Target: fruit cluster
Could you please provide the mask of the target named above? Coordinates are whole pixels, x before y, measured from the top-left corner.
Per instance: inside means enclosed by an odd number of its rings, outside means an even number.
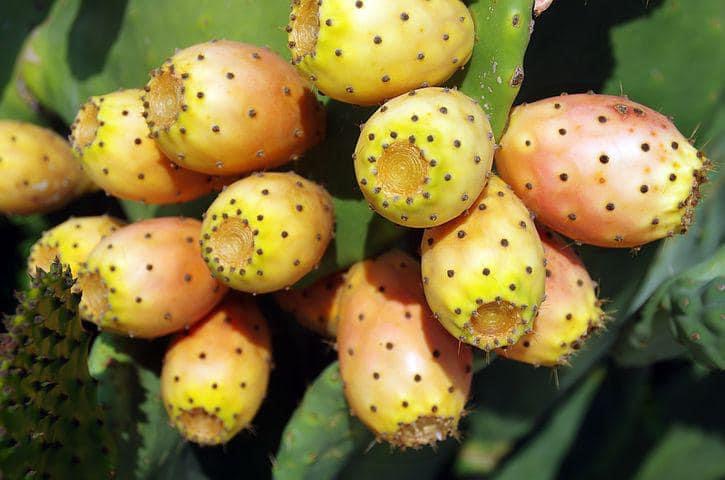
[[[183,202],[222,189],[202,218],[157,218],[128,225],[108,216],[71,219],[44,234],[31,251],[28,271],[35,276],[56,258],[69,265],[77,280],[82,318],[107,331],[145,339],[177,333],[166,354],[162,374],[162,398],[171,421],[187,439],[203,444],[224,443],[250,424],[265,396],[272,363],[270,333],[252,295],[274,292],[277,303],[310,329],[336,340],[345,394],[351,410],[381,439],[399,447],[419,447],[455,435],[471,388],[474,348],[537,366],[561,367],[606,320],[596,286],[568,241],[615,248],[632,247],[687,231],[709,163],[664,115],[626,98],[593,94],[563,95],[514,108],[502,138],[496,138],[486,113],[476,101],[443,84],[470,59],[476,34],[470,13],[460,0],[342,1],[293,0],[288,31],[292,65],[265,48],[229,41],[213,41],[181,49],[153,72],[147,86],[91,97],[71,125],[70,146],[49,131],[13,122],[0,122],[0,211],[23,214],[56,208],[94,185],[119,198],[159,204]],[[362,127],[357,146],[349,145],[358,186],[373,210],[393,223],[422,230],[419,259],[395,249],[300,290],[292,287],[318,265],[334,234],[334,203],[325,188],[290,171],[268,171],[298,158],[325,137],[325,113],[312,88],[341,102],[380,106]],[[536,2],[541,10],[552,2]]]

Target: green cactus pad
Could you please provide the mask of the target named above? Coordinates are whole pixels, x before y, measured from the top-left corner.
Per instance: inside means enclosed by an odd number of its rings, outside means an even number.
[[[98,399],[106,409],[106,427],[117,442],[119,455],[117,478],[122,479],[150,480],[159,478],[166,472],[172,471],[180,462],[187,462],[186,468],[192,468],[194,462],[184,459],[188,447],[178,433],[170,426],[162,404],[159,400],[160,386],[158,367],[161,363],[163,348],[157,343],[143,343],[103,332],[94,341],[88,360],[89,373],[98,381]]]
[[[334,478],[346,463],[353,453],[371,443],[373,438],[363,425],[348,414],[348,408],[343,395],[338,363],[334,362],[324,370],[307,391],[303,400],[287,425],[282,436],[282,441],[273,467],[274,477],[279,480],[306,479],[323,479]]]
[[[495,138],[498,142],[506,125],[509,111],[518,93],[524,78],[523,59],[533,27],[532,15],[533,9],[533,0],[511,0],[507,1],[485,0],[477,0],[470,7],[476,28],[476,41],[472,57],[467,68],[459,77],[460,87],[462,91],[479,102],[485,111],[489,115]]]
[[[30,288],[19,296],[19,304],[15,315],[7,317],[5,323],[9,333],[3,335],[3,392],[0,409],[0,468],[3,478],[107,478],[112,475],[115,451],[115,446],[104,423],[104,414],[97,400],[97,387],[87,368],[88,347],[92,338],[83,328],[78,312],[78,296],[70,292],[73,282],[69,269],[64,270],[56,261],[47,272],[39,270]]]

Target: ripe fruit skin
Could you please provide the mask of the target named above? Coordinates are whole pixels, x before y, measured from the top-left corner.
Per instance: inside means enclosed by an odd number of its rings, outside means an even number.
[[[198,44],[179,51],[160,68],[153,72],[144,97],[145,117],[160,149],[176,163],[189,169],[215,175],[232,175],[278,166],[296,158],[324,137],[324,111],[307,84],[289,64],[268,49],[247,44],[224,40]]]
[[[111,195],[121,198],[155,204],[177,203],[191,200],[220,188],[222,179],[180,168],[163,154],[149,136],[150,131],[143,117],[142,90],[130,89],[90,98],[81,108],[72,126],[71,140],[74,152],[83,165],[84,169],[93,181]]]
[[[428,303],[441,324],[453,335],[461,341],[489,351],[500,346],[513,345],[519,338],[530,330],[544,296],[545,264],[543,248],[534,224],[525,206],[499,177],[492,175],[481,195],[466,213],[444,225],[426,230],[421,243],[423,284]]]
[[[90,253],[86,267],[80,273],[78,283],[82,292],[80,310],[83,318],[96,324],[101,328],[139,338],[156,338],[190,326],[204,316],[224,295],[226,288],[213,279],[198,252],[200,224],[197,220],[177,217],[167,217],[146,220],[124,227],[103,239]]]
[[[596,294],[597,286],[591,279],[584,265],[573,250],[558,236],[547,230],[540,230],[547,264],[546,271],[546,298],[540,308],[532,332],[522,337],[515,345],[497,350],[498,354],[507,358],[538,366],[540,365],[552,367],[568,364],[568,358],[578,350],[590,334],[604,326],[604,315]]]
[[[225,443],[250,424],[260,407],[265,396],[269,379],[272,359],[270,336],[266,321],[254,302],[249,297],[231,294],[188,332],[177,335],[165,355],[161,376],[161,396],[172,424],[189,440],[202,445],[212,445]]]
[[[362,192],[375,210],[390,221],[409,227],[426,227],[440,225],[458,216],[474,202],[486,183],[493,162],[494,138],[487,117],[476,102],[457,90],[431,87],[412,91],[387,102],[366,122],[358,141],[354,157],[356,176]]]
[[[358,263],[351,268],[346,278],[349,285],[341,298],[338,343],[341,376],[344,383],[344,392],[352,412],[381,439],[402,448],[433,444],[450,436],[457,436],[457,426],[469,394],[472,375],[472,353],[470,347],[462,346],[441,327],[426,304],[422,289],[418,262],[400,251],[392,251],[376,259]]]
[[[688,141],[666,117],[655,111],[622,97],[588,94],[557,96],[514,108],[508,128],[501,141],[501,149],[496,152],[496,166],[499,174],[534,212],[538,221],[579,242],[605,247],[634,247],[677,233],[684,233],[693,220],[695,206],[700,198],[699,185],[704,179],[709,163]]]
[[[56,257],[60,258],[61,263],[69,266],[73,277],[77,277],[93,248],[104,238],[123,226],[125,222],[107,215],[80,217],[73,217],[49,230],[44,232],[40,239],[31,247],[28,262],[28,273],[34,277],[37,267],[48,272],[51,264]]]
[[[289,24],[287,28],[289,44],[294,64],[325,94],[340,101],[361,105],[372,105],[401,94],[415,88],[441,84],[469,61],[474,44],[474,25],[470,12],[460,0],[439,0],[422,2],[417,0],[367,0],[363,2],[332,0],[321,2],[317,0],[293,0]]]
[[[550,7],[553,2],[553,0],[535,0],[534,5],[534,14],[537,16],[541,14]]]
[[[8,120],[0,120],[0,213],[25,215],[45,212],[59,208],[80,195],[94,189],[92,184],[83,171],[80,163],[74,158],[70,147],[64,139],[51,130],[28,123]]]
[[[257,173],[236,182],[224,190],[211,205],[205,214],[202,230],[202,254],[214,276],[234,289],[252,293],[265,293],[291,286],[316,266],[322,257],[333,234],[334,215],[331,197],[324,188],[291,172],[273,173]]]
[[[276,292],[274,296],[277,303],[284,311],[291,313],[300,324],[321,335],[332,338],[336,337],[339,320],[339,303],[345,286],[344,273],[338,273],[319,280],[308,287]]]

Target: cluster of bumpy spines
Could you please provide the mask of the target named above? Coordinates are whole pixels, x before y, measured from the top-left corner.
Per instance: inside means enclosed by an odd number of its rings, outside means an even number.
[[[457,426],[467,400],[472,376],[472,356],[470,347],[462,346],[441,327],[426,304],[422,288],[418,262],[402,252],[392,251],[373,261],[364,261],[353,266],[346,277],[347,284],[340,302],[340,322],[338,332],[338,351],[345,395],[352,413],[377,435],[377,439],[402,448],[418,448],[424,445],[431,445],[450,436],[457,436]]]
[[[5,323],[8,332],[2,335],[2,393],[0,403],[0,476],[10,479],[33,478],[111,478],[115,455],[115,449],[109,434],[104,428],[104,414],[97,400],[95,383],[88,373],[87,358],[91,337],[83,328],[78,313],[78,297],[70,292],[73,280],[69,271],[56,262],[52,264],[48,272],[40,271],[26,292],[19,294],[19,304],[15,315],[6,318]]]
[[[415,88],[437,85],[445,81],[458,69],[463,67],[471,56],[474,40],[474,27],[470,12],[460,0],[440,0],[433,2],[422,2],[415,0],[401,0],[390,2],[386,0],[342,1],[294,0],[288,28],[288,43],[294,63],[321,91],[335,99],[354,104],[371,105],[396,96]]]
[[[87,217],[73,217],[43,233],[42,237],[31,247],[28,262],[28,272],[33,277],[38,269],[48,271],[53,261],[58,258],[63,265],[68,265],[73,276],[76,277],[84,265],[91,251],[102,239],[111,234],[124,225],[124,222],[108,215]]]
[[[299,323],[309,329],[321,335],[335,338],[339,321],[339,303],[345,287],[344,273],[338,273],[322,279],[307,287],[299,289],[282,290],[274,294],[275,300],[282,309],[292,314]]]
[[[467,213],[444,225],[426,230],[421,244],[423,285],[429,305],[443,326],[458,339],[488,351],[501,346],[512,345],[524,334],[530,332],[539,307],[544,297],[545,262],[543,247],[527,209],[505,183],[496,176],[492,176],[481,195]]]
[[[166,157],[149,137],[150,131],[143,117],[142,90],[130,89],[90,98],[81,108],[71,126],[71,140],[74,152],[82,163],[86,172],[96,184],[110,194],[120,198],[155,204],[177,203],[191,200],[221,187],[223,179],[181,168]]]
[[[494,140],[487,117],[475,101],[456,90],[432,87],[412,91],[387,102],[366,122],[359,139],[354,156],[356,176],[363,194],[377,212],[395,223],[413,227],[425,227],[439,225],[459,215],[473,203],[487,181],[493,160]]]
[[[272,51],[257,46],[228,41],[214,41],[195,45],[179,51],[160,68],[154,71],[143,98],[144,115],[159,148],[174,162],[189,169],[214,175],[233,175],[277,166],[299,157],[306,149],[319,142],[324,136],[325,113],[307,84],[290,65]]]
[[[588,336],[604,326],[605,315],[601,308],[601,302],[597,297],[597,286],[590,277],[584,265],[572,248],[558,236],[550,231],[543,228],[541,237],[547,262],[545,287],[546,297],[539,310],[532,332],[524,336],[514,345],[497,351],[501,356],[538,366],[553,366],[568,365],[568,358],[582,347]]]
[[[266,321],[251,298],[231,294],[204,319],[187,332],[179,335],[173,342],[166,353],[161,377],[161,396],[172,424],[188,439],[204,446],[225,443],[250,424],[265,397],[272,362],[270,337]]]
[[[168,217],[142,221],[122,228],[102,240],[91,252],[78,280],[82,293],[80,308],[84,318],[95,323],[101,328],[135,337],[154,338],[188,327],[203,317],[224,295],[226,288],[211,277],[209,270],[199,255],[198,246],[201,223],[195,219]]]
[[[333,235],[334,217],[332,201],[328,192],[322,187],[291,172],[285,173],[255,173],[231,185],[222,192],[207,210],[203,224],[201,244],[203,257],[215,277],[236,290],[254,293],[265,293],[291,286],[317,265]]]
[[[501,141],[501,148],[496,154],[496,165],[499,173],[537,216],[538,220],[555,230],[577,241],[605,247],[635,247],[651,241],[686,231],[693,219],[694,209],[700,197],[699,186],[705,179],[710,162],[688,142],[668,118],[653,110],[622,97],[588,94],[558,96],[518,107],[512,113],[508,129]]]
[[[67,142],[53,131],[28,123],[0,119],[0,214],[24,214],[41,213],[61,207],[82,194],[94,188],[83,171],[79,162],[74,158],[70,147]]]

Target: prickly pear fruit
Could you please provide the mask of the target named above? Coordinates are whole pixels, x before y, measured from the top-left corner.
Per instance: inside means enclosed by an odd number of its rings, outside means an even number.
[[[324,137],[324,111],[306,83],[288,63],[269,49],[230,41],[213,41],[192,46],[178,52],[159,69],[153,72],[144,97],[145,116],[159,147],[174,162],[189,169],[210,174],[230,175],[275,167],[295,158]]]
[[[400,251],[392,251],[374,260],[369,260],[353,265],[347,277],[350,288],[346,288],[340,302],[340,321],[338,333],[338,349],[345,396],[353,413],[382,440],[403,448],[433,444],[450,436],[457,436],[457,426],[469,394],[472,375],[472,353],[469,347],[461,345],[441,327],[426,304],[421,284],[419,263]]]
[[[80,305],[82,316],[105,330],[142,338],[153,338],[165,335],[189,326],[203,317],[224,295],[226,288],[212,277],[198,250],[200,222],[189,218],[168,217],[145,220],[122,228],[102,240],[90,253],[85,268],[81,270],[78,281],[82,294]]]
[[[331,197],[324,188],[291,172],[281,173],[256,173],[238,181],[226,188],[211,205],[205,214],[202,230],[202,253],[213,274],[221,281],[234,289],[252,293],[265,293],[291,286],[318,264],[333,234],[334,215]]]
[[[306,288],[280,291],[275,294],[275,300],[282,309],[292,314],[299,323],[309,329],[321,335],[332,338],[336,337],[339,320],[339,303],[345,284],[343,273],[339,273],[323,278]]]
[[[534,14],[537,16],[541,14],[550,7],[553,2],[553,0],[535,0],[534,5]]]
[[[501,140],[501,148],[496,154],[497,171],[511,186],[542,223],[576,241],[606,247],[634,247],[677,233],[684,233],[693,220],[695,206],[700,198],[699,187],[710,164],[676,128],[670,120],[656,111],[622,97],[590,94],[579,94],[555,97],[516,107],[512,112],[508,129]]]
[[[142,90],[130,89],[90,98],[81,108],[71,127],[71,140],[74,151],[90,178],[108,193],[120,198],[155,204],[177,203],[191,200],[221,187],[222,179],[180,168],[163,154],[149,136],[149,129],[143,117]]]
[[[386,0],[344,1],[293,0],[289,24],[287,28],[289,44],[294,64],[316,84],[324,93],[337,100],[360,105],[372,105],[415,88],[441,84],[470,59],[474,41],[474,27],[470,12],[460,0],[438,0],[434,2],[421,2],[417,0],[400,0],[393,2]]]
[[[366,122],[356,147],[354,158],[356,176],[362,192],[375,210],[390,221],[410,227],[426,227],[440,225],[459,215],[473,203],[485,185],[493,163],[494,140],[487,117],[476,102],[457,90],[430,87],[413,91],[387,102]]]
[[[57,257],[63,265],[69,265],[73,277],[77,277],[93,248],[104,238],[124,225],[123,221],[107,215],[72,218],[43,233],[42,237],[31,247],[28,262],[28,271],[31,276],[35,275],[38,268],[47,272],[52,262]]]
[[[29,214],[46,212],[60,207],[82,194],[95,188],[83,171],[80,163],[74,158],[70,147],[64,139],[51,130],[28,123],[0,119],[0,214]]]
[[[190,331],[177,336],[165,355],[161,376],[161,396],[172,424],[189,440],[204,445],[211,445],[225,443],[250,424],[261,405],[266,393],[272,361],[270,336],[265,319],[253,301],[249,297],[231,294],[201,321],[192,327]]]
[[[572,248],[559,237],[548,230],[540,229],[545,256],[547,261],[545,286],[546,298],[539,310],[532,332],[522,337],[515,345],[497,350],[498,354],[507,358],[539,366],[540,365],[553,367],[568,364],[568,358],[578,350],[591,333],[603,327],[605,316],[600,306],[596,291],[597,287],[588,274],[584,265]]]
[[[428,303],[438,319],[449,332],[461,341],[489,351],[500,346],[513,345],[523,335],[529,332],[544,296],[545,272],[544,251],[534,224],[525,206],[499,177],[493,175],[481,195],[467,213],[444,225],[426,230],[421,244],[423,285]]]

